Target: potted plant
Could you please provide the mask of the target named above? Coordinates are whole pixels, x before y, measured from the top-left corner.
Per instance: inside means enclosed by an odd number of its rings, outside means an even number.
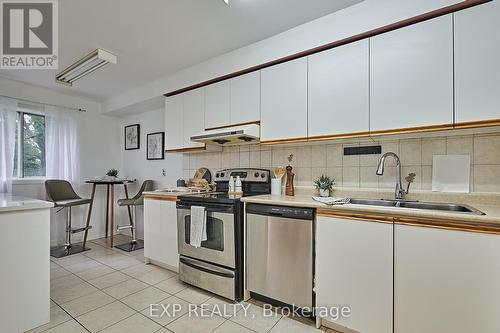
[[[117,179],[119,171],[113,168],[114,169],[110,169],[106,174],[107,177],[109,177],[109,179]]]
[[[333,189],[333,185],[335,184],[335,180],[325,175],[321,175],[319,178],[314,181],[314,184],[315,188],[319,190],[319,195],[322,197],[329,197],[330,193]]]

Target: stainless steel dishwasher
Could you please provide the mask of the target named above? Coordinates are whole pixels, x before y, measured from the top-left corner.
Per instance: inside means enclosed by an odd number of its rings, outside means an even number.
[[[259,296],[286,304],[301,308],[313,308],[313,273],[314,269],[313,252],[314,230],[313,226],[314,220],[314,209],[289,207],[255,204],[248,204],[246,210],[247,271],[247,288],[255,299]]]

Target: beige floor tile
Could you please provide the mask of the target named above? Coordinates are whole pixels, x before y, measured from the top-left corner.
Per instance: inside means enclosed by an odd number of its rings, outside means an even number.
[[[100,332],[105,333],[152,333],[158,331],[162,327],[153,321],[138,313],[105,329]]]
[[[154,270],[144,273],[138,274],[135,278],[149,284],[153,285],[165,280],[166,280],[176,275],[177,274],[173,272],[165,269],[160,269],[158,270]]]
[[[95,287],[86,282],[82,282],[82,283],[75,285],[68,286],[59,288],[51,288],[51,297],[56,303],[60,304],[65,303],[78,298],[84,296],[91,294],[97,291]]]
[[[109,266],[117,270],[121,270],[126,268],[140,264],[144,263],[132,257],[125,256],[125,258],[121,258],[111,262],[107,264]]]
[[[189,304],[183,300],[173,296],[161,301],[153,306],[149,306],[141,312],[145,316],[161,325],[161,326],[165,326],[189,312]]]
[[[50,300],[50,306],[51,308],[55,306],[57,306],[57,305],[54,301]]]
[[[242,304],[229,301],[229,300],[217,296],[211,298],[205,302],[201,305],[204,309],[208,309],[213,313],[223,317],[227,319],[234,316],[236,313],[242,309]]]
[[[93,285],[100,289],[104,289],[125,281],[129,279],[130,279],[130,277],[120,272],[116,271],[114,272],[88,281],[88,282]]]
[[[70,275],[66,275],[66,276],[51,280],[51,290],[57,288],[62,288],[72,286],[83,283],[85,281],[75,275],[71,274]]]
[[[121,270],[122,273],[129,275],[133,277],[134,277],[141,274],[146,273],[153,270],[156,270],[160,269],[156,266],[149,264],[140,263],[140,264],[135,265]]]
[[[67,256],[59,259],[55,262],[59,265],[64,267],[72,265],[83,262],[87,261],[90,259],[88,257],[82,254],[77,254],[75,255]]]
[[[122,320],[127,318],[134,314],[134,310],[133,310],[122,303],[117,301],[117,302],[112,303],[85,314],[76,318],[79,322],[91,332],[96,332],[115,324]]]
[[[264,309],[253,304],[251,304],[247,309],[243,309],[237,312],[237,314],[233,318],[229,319],[247,328],[249,328],[257,332],[268,332],[278,321],[282,315],[276,314],[269,316],[264,316]]]
[[[154,287],[150,287],[136,293],[130,295],[122,299],[121,301],[137,311],[141,311],[147,308],[151,305],[159,302],[165,299],[170,296],[170,295]]]
[[[87,259],[89,260],[85,261],[71,265],[65,266],[65,269],[73,273],[76,273],[85,271],[93,268],[105,266],[100,263],[92,259]]]
[[[210,293],[201,289],[194,287],[189,287],[176,294],[176,297],[180,298],[192,304],[202,304],[214,296]]]
[[[148,287],[149,285],[145,283],[138,280],[132,278],[132,279],[123,282],[102,290],[108,294],[115,298],[120,299],[137,292],[142,290]]]
[[[51,268],[50,271],[50,277],[51,281],[62,277],[72,274],[72,273],[62,267],[57,267],[55,268]]]
[[[55,306],[50,308],[50,322],[44,325],[38,327],[27,332],[32,333],[36,333],[45,331],[58,325],[68,321],[72,319],[71,318],[63,309],[58,306]]]
[[[68,312],[71,316],[75,317],[79,316],[103,306],[111,303],[115,301],[115,299],[101,291],[97,291],[88,295],[80,297],[69,302],[61,304],[61,307]]]
[[[253,331],[238,324],[231,321],[226,321],[221,325],[214,330],[213,333],[251,333],[255,331]]]
[[[204,316],[200,316],[190,315],[190,313],[185,314],[185,315],[169,324],[166,328],[171,331],[175,333],[206,333],[211,332],[219,326],[225,322],[225,319],[216,315],[203,317]]]
[[[78,276],[84,280],[88,281],[89,280],[95,279],[104,275],[110,274],[111,273],[115,271],[115,270],[107,266],[103,265],[102,265],[87,270],[82,272],[74,273]]]
[[[46,331],[43,333],[88,333],[88,331],[82,326],[77,322],[74,320],[70,320]]]
[[[170,294],[175,294],[189,287],[189,285],[179,280],[178,276],[175,276],[171,278],[163,281],[155,285],[158,288]]]
[[[283,316],[279,321],[270,331],[272,333],[315,333],[324,332],[324,330],[316,329],[314,325],[314,322],[308,323],[303,322],[289,318]]]

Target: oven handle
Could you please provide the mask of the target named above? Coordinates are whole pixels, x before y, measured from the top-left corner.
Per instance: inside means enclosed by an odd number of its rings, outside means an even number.
[[[179,258],[180,262],[188,266],[201,271],[215,275],[227,278],[234,278],[234,274],[222,269],[218,270],[215,268],[210,268],[197,261],[192,260],[185,258]]]
[[[198,206],[202,206],[205,207],[207,212],[215,212],[228,213],[233,214],[234,210],[232,206],[217,206],[202,204]],[[190,209],[192,205],[188,205],[180,203],[177,203],[176,209],[183,209],[190,210]]]

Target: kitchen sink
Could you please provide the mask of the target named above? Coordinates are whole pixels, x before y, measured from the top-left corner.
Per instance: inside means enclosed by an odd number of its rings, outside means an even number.
[[[352,198],[350,201],[351,204],[365,205],[369,205],[387,207],[395,207],[428,210],[443,211],[450,212],[471,214],[480,215],[485,215],[484,213],[470,206],[450,203],[439,203],[427,202],[411,201],[397,200],[375,199],[360,199]]]

